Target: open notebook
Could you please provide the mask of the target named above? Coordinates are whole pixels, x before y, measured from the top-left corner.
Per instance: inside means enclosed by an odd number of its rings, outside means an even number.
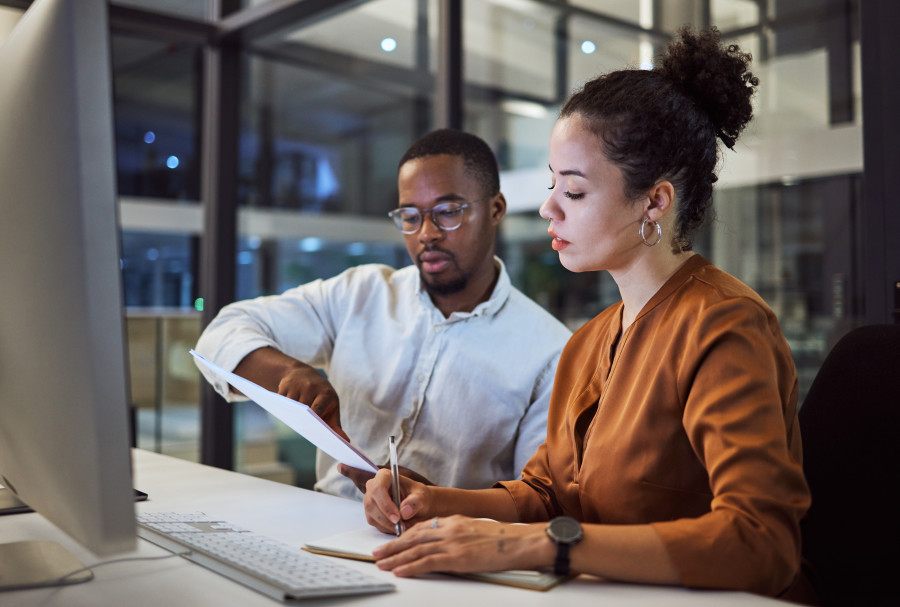
[[[317,554],[373,562],[372,551],[377,547],[395,538],[395,536],[383,533],[372,527],[366,527],[327,537],[320,540],[306,543],[303,549]],[[479,573],[450,573],[450,575],[533,590],[547,590],[570,578],[568,577],[534,571],[515,570],[501,572]]]

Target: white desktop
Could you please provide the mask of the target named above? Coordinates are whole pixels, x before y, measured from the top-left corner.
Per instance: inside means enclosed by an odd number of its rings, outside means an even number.
[[[299,548],[306,543],[366,525],[361,503],[141,450],[134,450],[135,486],[149,494],[149,500],[136,504],[139,511],[202,511]],[[611,583],[583,576],[544,592],[516,588],[440,575],[417,579],[402,579],[379,570],[371,563],[333,558],[334,561],[396,584],[397,591],[385,594],[303,601],[296,604],[415,606],[502,605],[563,607],[567,605],[642,606],[742,606],[785,605],[776,600],[740,592],[698,591],[677,588]],[[94,607],[98,605],[149,606],[171,605],[271,607],[280,603],[177,556],[157,561],[126,561],[95,567],[93,581],[77,585],[0,593],[2,607],[36,606]],[[0,537],[5,541],[36,538],[58,541],[88,565],[112,559],[97,557],[72,540],[37,513],[0,516]],[[140,539],[136,553],[122,556],[162,556],[168,551]]]

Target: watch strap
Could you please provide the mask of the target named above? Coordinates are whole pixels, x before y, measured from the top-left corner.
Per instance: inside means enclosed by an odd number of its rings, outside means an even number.
[[[570,559],[569,554],[571,545],[563,542],[556,542],[557,549],[557,553],[554,564],[554,574],[564,576],[569,575],[570,571]]]

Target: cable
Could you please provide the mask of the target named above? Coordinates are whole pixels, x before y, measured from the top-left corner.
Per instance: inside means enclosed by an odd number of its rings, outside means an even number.
[[[162,560],[178,556],[189,556],[193,551],[187,550],[185,551],[172,553],[160,556],[132,557],[124,557],[100,562],[90,566],[86,566],[72,571],[54,580],[51,584],[63,584],[69,578],[80,573],[87,571],[91,571],[95,568],[111,564],[133,561],[141,561]],[[93,578],[87,578],[82,581],[87,581]]]

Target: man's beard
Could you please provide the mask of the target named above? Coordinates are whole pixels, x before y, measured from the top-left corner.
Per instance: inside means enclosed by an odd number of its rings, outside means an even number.
[[[468,276],[462,275],[453,279],[448,282],[432,283],[427,280],[424,275],[420,272],[421,279],[426,291],[431,295],[440,296],[446,296],[455,294],[460,292],[466,288],[468,281]]]

